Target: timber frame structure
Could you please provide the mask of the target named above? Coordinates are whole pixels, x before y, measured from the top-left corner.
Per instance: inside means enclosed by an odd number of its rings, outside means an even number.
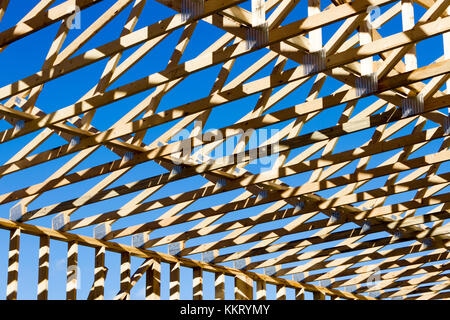
[[[180,285],[192,286],[192,299],[204,299],[204,272],[215,274],[214,299],[226,298],[225,277],[232,277],[235,299],[268,299],[266,284],[275,285],[276,299],[305,299],[305,293],[312,293],[313,299],[449,299],[450,198],[448,165],[450,86],[450,0],[269,0],[265,1],[235,0],[41,0],[14,26],[0,31],[0,56],[26,39],[59,24],[49,49],[41,69],[20,80],[3,74],[0,89],[0,115],[5,129],[0,132],[1,156],[0,179],[43,166],[46,179],[0,193],[1,213],[0,228],[9,233],[6,299],[18,299],[21,238],[25,233],[39,240],[37,299],[49,299],[49,279],[52,273],[50,241],[67,242],[67,299],[82,298],[77,290],[78,246],[94,248],[92,285],[87,299],[105,299],[105,279],[121,283],[115,299],[129,299],[133,288],[145,274],[145,299],[161,298],[161,264],[169,264],[170,299],[180,299]],[[71,105],[59,107],[40,105],[39,98],[59,78],[103,62],[105,67],[96,85]],[[137,70],[133,67],[174,34],[179,34],[166,67],[137,80],[114,83]],[[87,50],[79,50],[121,13],[129,13],[117,39]],[[206,124],[222,109],[237,110],[236,101],[244,116],[214,131],[216,139],[205,141]],[[178,87],[199,73],[210,93],[199,98],[179,97]],[[99,112],[122,100],[128,101],[125,115],[106,129],[94,127],[106,113]],[[107,2],[106,11],[67,42],[77,16]],[[210,46],[183,60],[184,54],[191,42],[194,47],[201,25],[215,28],[217,39],[201,39]],[[155,5],[165,5],[174,15],[137,29],[141,14]],[[110,161],[81,168],[77,167],[92,158],[99,149],[109,150]],[[265,127],[279,129],[255,147],[248,147],[252,136]],[[106,254],[120,254],[120,278],[112,275],[105,260]],[[150,162],[162,170],[137,170],[139,181],[119,183],[133,169]],[[240,142],[231,153],[216,157],[211,154],[236,136]],[[259,159],[275,159],[271,169],[259,172],[248,168]],[[57,203],[43,203],[54,190],[67,190],[67,199]],[[0,23],[17,1],[0,0]],[[435,59],[431,61],[419,46],[432,40]],[[107,212],[101,204],[122,199],[123,204]],[[187,191],[180,183],[189,179],[202,184]],[[179,277],[181,268],[192,268],[192,280]],[[46,148],[45,141],[56,135],[60,146]],[[130,257],[143,259],[136,271],[131,269]],[[188,127],[190,133],[180,141],[170,140]],[[179,103],[173,107],[163,99],[173,94]],[[296,105],[283,105],[282,100],[294,97]],[[144,97],[137,103],[128,97]],[[250,2],[260,7],[249,10]],[[402,21],[385,28],[392,21]],[[162,132],[151,129],[163,126]],[[96,181],[87,187],[83,182]]]

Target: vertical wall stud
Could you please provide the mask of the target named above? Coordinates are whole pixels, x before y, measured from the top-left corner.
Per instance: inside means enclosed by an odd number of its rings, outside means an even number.
[[[122,253],[121,256],[120,278],[120,291],[122,292],[126,292],[130,285],[131,279],[131,267],[130,254],[128,253]]]
[[[235,276],[235,299],[238,300],[253,300],[253,279],[252,279],[245,275],[239,275]]]
[[[304,300],[305,298],[305,292],[304,288],[296,288],[295,291],[295,299],[298,300]],[[294,281],[301,282],[303,281],[305,276],[304,273],[296,273],[292,275],[292,278]]]
[[[215,273],[215,300],[224,300],[225,298],[225,275],[222,273]]]
[[[304,289],[302,288],[296,288],[295,291],[295,299],[298,300],[304,300]]]
[[[66,292],[66,296],[67,300],[77,300],[78,271],[78,244],[72,241],[68,243],[67,258],[67,277]]]
[[[314,52],[318,51],[322,49],[322,29],[320,28],[316,28],[308,33],[309,40],[310,44],[310,52]],[[308,16],[310,17],[314,15],[319,14],[321,11],[321,0],[308,0]]]
[[[256,285],[257,289],[256,292],[257,296],[257,300],[265,300],[267,299],[266,294],[266,282],[264,281],[256,281]]]
[[[277,285],[276,288],[276,299],[279,300],[286,300],[286,287],[283,285]]]
[[[180,264],[178,263],[170,263],[170,300],[179,300],[180,298]]]
[[[104,298],[104,285],[106,272],[105,263],[105,247],[100,247],[95,249],[95,263],[94,286],[94,299],[97,300],[103,300]]]
[[[320,292],[313,292],[313,299],[316,300],[325,300],[325,294],[324,294]]]
[[[10,231],[9,257],[8,264],[7,289],[6,300],[17,300],[18,281],[19,261],[19,254],[20,236],[21,232],[20,229],[15,229]]]
[[[160,298],[160,278],[161,266],[160,261],[156,260],[155,259],[152,266],[146,273],[146,300],[159,300]]]
[[[38,279],[38,289],[37,296],[38,300],[48,300],[48,287],[49,265],[49,246],[50,240],[48,236],[41,236],[39,246],[39,256]]]
[[[193,299],[196,300],[202,300],[203,298],[203,272],[201,268],[193,268]]]

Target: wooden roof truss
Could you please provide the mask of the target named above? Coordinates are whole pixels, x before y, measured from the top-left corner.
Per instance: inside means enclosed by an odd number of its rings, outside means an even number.
[[[68,242],[68,269],[76,264],[77,244],[95,248],[95,280],[88,298],[103,299],[106,250],[122,254],[121,287],[116,299],[127,299],[134,284],[146,274],[148,298],[159,298],[160,262],[170,263],[171,299],[179,298],[180,266],[194,268],[194,299],[202,299],[202,271],[216,273],[216,298],[224,298],[224,274],[236,277],[236,299],[266,298],[265,283],[277,285],[277,299],[286,299],[285,287],[294,288],[298,299],[302,299],[304,290],[314,293],[314,299],[334,298],[353,299],[449,299],[449,266],[450,226],[448,165],[450,122],[447,108],[450,104],[450,0],[331,0],[266,0],[261,10],[247,10],[251,1],[233,0],[112,0],[104,13],[71,38],[74,16],[105,1],[99,0],[66,0],[55,6],[55,0],[42,0],[15,26],[0,32],[0,53],[54,24],[60,26],[49,49],[40,71],[0,86],[0,117],[10,127],[0,132],[0,144],[17,147],[16,139],[21,139],[21,148],[3,154],[0,178],[40,166],[50,171],[48,164],[56,163],[44,180],[0,194],[1,208],[10,208],[10,219],[0,219],[0,227],[11,231],[7,299],[16,299],[20,232],[40,237],[39,287],[38,298],[47,299],[49,239]],[[101,62],[105,66],[98,82],[77,101],[63,107],[39,105],[39,97],[52,81]],[[174,36],[180,37],[169,53],[166,67],[137,80],[129,80],[139,62]],[[84,45],[124,11],[129,13],[117,39],[84,51]],[[203,73],[211,91],[201,98],[177,97],[186,81]],[[219,109],[236,110],[237,102],[244,116],[213,131],[214,140],[203,139]],[[130,102],[125,113],[107,128],[96,128],[104,113],[95,114],[122,100]],[[157,3],[174,10],[173,15],[155,23],[141,22],[141,14]],[[433,49],[439,58],[431,62],[417,46],[436,38],[442,45]],[[60,189],[74,195],[58,203],[44,203],[47,193]],[[159,165],[163,173],[139,170],[140,180],[128,178],[134,169],[149,162]],[[100,150],[110,150],[110,160],[86,167],[82,165]],[[239,142],[231,153],[214,158],[214,152],[236,137]],[[277,128],[276,133],[251,145],[252,134],[267,128]],[[274,160],[271,170],[257,171],[251,164],[267,156]],[[132,276],[129,264],[130,255],[146,259]],[[109,211],[96,204],[118,198],[124,203]],[[215,27],[217,39],[201,38],[204,25]],[[67,299],[76,299],[76,286],[68,273]],[[191,46],[199,45],[199,39],[209,43],[205,50],[184,56]],[[2,0],[0,4],[0,20],[15,3]],[[45,142],[58,135],[61,145],[46,149]],[[295,105],[284,104],[283,100],[298,95]],[[189,135],[178,142],[172,138],[187,130]],[[168,106],[167,99],[173,95],[181,103]],[[181,182],[193,180],[191,189],[180,188]],[[308,7],[298,16],[300,4]],[[216,75],[208,81],[205,71]],[[139,96],[139,103],[125,99]],[[395,18],[403,23],[391,26]],[[257,296],[252,295],[254,280]]]

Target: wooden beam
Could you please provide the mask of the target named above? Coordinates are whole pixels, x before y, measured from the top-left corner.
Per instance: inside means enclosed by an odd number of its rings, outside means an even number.
[[[235,299],[238,300],[253,300],[253,279],[250,278],[244,275],[239,275],[234,278],[235,282]]]
[[[316,300],[326,300],[325,297],[325,295],[323,293],[319,292],[314,292],[313,295],[313,299]]]
[[[9,251],[8,260],[8,274],[7,278],[6,299],[9,300],[17,300],[18,283],[19,261],[19,254],[21,229],[14,229],[10,231]]]
[[[131,284],[131,258],[129,253],[122,253],[121,256],[120,278],[120,291],[125,293],[130,286]]]
[[[305,296],[304,298],[304,289],[295,289],[295,299],[298,300],[304,300]]]
[[[169,275],[170,281],[170,289],[169,287],[170,300],[180,300],[180,263],[171,263],[169,264],[170,270],[170,277]]]
[[[48,236],[41,236],[39,244],[39,258],[38,281],[38,289],[37,296],[38,300],[48,300],[48,287],[49,265],[50,244],[50,240]]]
[[[193,268],[193,300],[202,300],[203,298],[203,273],[201,268]]]
[[[9,0],[3,0],[1,1],[0,2],[0,21],[1,21],[4,15],[9,3]]]
[[[159,300],[160,298],[160,280],[161,268],[160,261],[157,259],[153,259],[153,263],[151,268],[147,270],[146,275],[146,300]]]
[[[286,300],[286,287],[281,285],[277,285],[276,288],[276,299],[279,300]]]
[[[66,297],[67,300],[77,300],[78,278],[78,243],[75,241],[68,241],[67,258],[67,274]]]
[[[215,273],[215,300],[224,300],[225,298],[225,274],[223,273]]]
[[[265,300],[267,299],[266,294],[266,283],[262,281],[256,281],[256,299],[259,300]]]
[[[104,284],[106,276],[107,270],[105,266],[105,255],[106,247],[96,247],[95,250],[95,261],[94,278],[94,282],[91,290],[92,294],[88,299],[97,300],[104,300]]]

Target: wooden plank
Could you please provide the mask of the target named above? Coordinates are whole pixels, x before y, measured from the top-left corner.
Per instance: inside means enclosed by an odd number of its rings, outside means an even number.
[[[146,300],[159,300],[160,298],[160,281],[161,265],[159,260],[155,259],[154,258],[153,263],[153,264],[151,268],[147,270],[146,275]]]
[[[92,300],[104,300],[104,285],[106,274],[105,259],[105,255],[106,247],[95,248],[95,263],[94,278],[93,291],[93,295]]]
[[[15,229],[10,231],[9,251],[8,260],[8,274],[7,278],[6,299],[9,300],[17,300],[18,283],[19,261],[19,253],[21,229]]]
[[[286,300],[286,287],[281,285],[277,285],[276,288],[276,299],[279,300]]]
[[[66,169],[67,171],[65,172],[67,172],[80,161],[82,161],[83,158],[79,159],[79,157],[78,156],[78,160],[68,168]],[[133,151],[135,147],[136,148],[141,151],[146,149],[144,149],[140,147],[139,148],[131,144],[125,144],[128,145]],[[61,176],[64,172],[61,171],[63,170],[60,170],[58,175],[56,178],[54,174],[49,180],[53,178],[54,179]],[[170,61],[176,63],[180,57],[178,57],[176,56],[175,58]],[[185,37],[189,35],[189,32],[187,32],[182,34],[182,37]],[[131,114],[135,111],[131,110],[124,118],[130,117],[129,116],[130,112]],[[117,78],[116,73],[112,76],[112,80],[111,81],[116,79]],[[178,53],[180,52],[177,50],[184,50],[183,48],[179,48],[177,47],[175,51]],[[139,108],[142,108],[142,102],[140,105],[133,109]],[[194,28],[187,28],[188,31],[192,32],[192,29]],[[66,138],[66,137],[62,136],[68,140],[68,141],[72,138],[70,137]],[[122,64],[127,64],[128,58],[127,60]],[[212,49],[216,46],[212,45],[211,48]],[[123,154],[119,152],[119,155],[122,156]],[[122,121],[123,122],[127,122],[122,120],[120,120],[119,123]],[[131,55],[129,59],[133,57],[133,55]],[[86,156],[90,154],[88,153],[84,155]],[[221,44],[220,40],[219,42],[218,41],[219,45]],[[81,131],[84,132],[90,132],[88,131]],[[138,114],[133,115],[136,117],[137,115]],[[70,126],[66,126],[68,129],[69,127]],[[70,130],[74,131],[71,129],[68,131],[71,132]],[[120,69],[120,66],[117,68]],[[93,92],[93,90],[89,91],[92,92]],[[91,130],[94,128],[90,128]],[[118,151],[112,150],[116,152]],[[132,11],[131,15],[133,13]],[[123,72],[123,70],[120,71]],[[72,127],[70,127],[70,128],[74,128]],[[127,66],[130,67],[132,66]]]
[[[370,16],[368,15],[363,21],[361,24],[359,32],[360,45],[362,46],[371,44],[372,42],[372,32],[370,22]],[[360,61],[362,62],[361,63],[361,74],[362,76],[366,75],[370,75],[373,71],[373,58],[374,57],[370,56]]]
[[[170,277],[169,275],[170,281],[170,285],[169,292],[170,296],[169,299],[172,300],[180,300],[180,263],[171,263],[169,264],[170,270]]]
[[[311,52],[316,52],[322,49],[322,30],[323,29],[319,28],[309,32],[308,37],[309,35],[310,51]],[[311,17],[315,15],[320,14],[321,8],[320,9],[321,4],[321,0],[308,0],[308,17]]]
[[[431,271],[431,267],[426,269],[430,270],[423,275],[409,280],[403,280],[398,277],[390,278],[384,277],[378,282],[377,286],[362,288],[356,291],[361,292],[375,292],[383,290],[383,291],[389,288],[399,289],[403,294],[408,291],[416,288],[420,285],[429,282],[439,282],[443,280],[446,281],[446,276],[442,274],[449,265],[441,264],[442,269],[433,268],[438,271]],[[414,272],[415,275],[421,275],[421,272]],[[394,293],[397,295],[397,292]]]
[[[325,294],[324,294],[320,292],[314,292],[313,295],[313,299],[316,300],[325,300]]]
[[[295,289],[295,299],[298,300],[304,300],[305,298],[305,293],[304,295],[305,290],[303,289]]]
[[[412,29],[415,25],[414,16],[414,9],[412,0],[402,0],[402,23],[404,31]],[[406,70],[404,71],[409,71],[417,68],[417,64],[416,49],[414,44],[409,51],[405,55],[405,64]]]
[[[78,243],[75,241],[68,241],[67,258],[67,274],[66,297],[67,300],[77,300],[78,276]]]
[[[244,275],[238,275],[234,277],[235,283],[235,299],[238,300],[253,300],[253,279],[250,278]]]
[[[131,283],[131,257],[129,253],[122,253],[121,256],[120,278],[120,291],[124,292],[127,290]]]
[[[224,239],[213,243],[217,247],[226,246],[230,246],[237,243],[246,243],[254,241],[257,239],[261,240],[276,239],[284,235],[301,232],[319,230],[319,232],[306,238],[301,238],[285,243],[279,243],[275,245],[270,245],[264,244],[260,245],[256,245],[251,249],[222,255],[217,258],[217,262],[229,261],[243,256],[252,256],[286,250],[293,248],[306,248],[310,244],[321,243],[321,239],[334,240],[341,240],[345,239],[353,234],[357,234],[361,229],[353,229],[352,231],[336,232],[332,235],[326,236],[320,233],[321,228],[339,226],[341,222],[330,223],[330,219],[317,220],[313,222],[304,222],[316,214],[314,211],[308,215],[308,210],[302,213],[302,217],[285,227],[269,230],[247,235],[242,237],[236,237],[228,241]],[[422,224],[427,221],[438,221],[445,218],[447,214],[443,212],[442,218],[433,218],[433,213],[420,217],[408,218],[390,221],[381,221],[372,223],[372,228],[366,234],[379,232],[385,230],[395,230],[400,226],[409,227]],[[290,210],[292,213],[293,209],[267,213],[270,214],[279,214],[283,215]],[[200,245],[195,247],[200,251],[204,248]],[[211,247],[212,243],[205,243],[204,246]],[[387,219],[384,215],[383,219]]]
[[[193,268],[193,300],[202,300],[203,298],[203,273],[201,268]]]
[[[48,300],[48,287],[49,265],[50,243],[50,238],[47,236],[41,236],[39,242],[39,256],[38,279],[38,285],[37,300]]]
[[[225,298],[225,274],[223,273],[215,273],[215,300],[224,300]]]
[[[0,2],[0,21],[1,21],[4,15],[9,3],[9,0],[3,0],[1,1]]]
[[[256,299],[259,300],[265,300],[267,299],[266,292],[266,283],[262,281],[256,281]]]

